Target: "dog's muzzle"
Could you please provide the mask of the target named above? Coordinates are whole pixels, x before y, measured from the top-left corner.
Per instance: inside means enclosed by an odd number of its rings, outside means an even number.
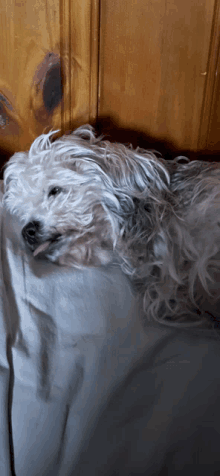
[[[54,243],[58,241],[61,235],[60,233],[53,234],[53,235],[48,238],[47,239],[43,238],[41,231],[41,226],[40,222],[36,221],[32,221],[23,227],[22,232],[22,236],[25,242],[35,255],[42,251],[44,251],[48,248],[51,243]]]

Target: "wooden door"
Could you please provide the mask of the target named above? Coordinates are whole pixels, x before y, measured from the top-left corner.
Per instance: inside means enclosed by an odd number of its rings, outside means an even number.
[[[141,145],[141,137],[147,143],[155,145],[160,151],[164,143],[171,150],[197,151],[202,150],[218,151],[220,147],[218,139],[220,118],[219,97],[218,91],[220,87],[218,63],[220,22],[219,0],[136,0],[32,0],[0,0],[0,149],[8,156],[15,151],[27,149],[36,136],[51,129],[69,130],[83,123],[96,123],[98,129],[113,134],[117,131],[117,140]]]

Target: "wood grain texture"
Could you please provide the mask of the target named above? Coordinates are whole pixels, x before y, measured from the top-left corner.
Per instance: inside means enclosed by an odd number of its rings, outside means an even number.
[[[61,57],[64,62],[66,73],[64,93],[63,122],[63,129],[72,129],[84,123],[95,121],[97,116],[98,72],[98,49],[99,27],[99,0],[63,0],[61,11]]]
[[[198,148],[211,152],[220,151],[220,4],[219,0],[216,0],[215,6],[215,10],[213,18],[213,23],[208,63],[205,89],[203,106],[201,116],[201,123],[199,137]]]
[[[0,62],[0,147],[10,153],[28,148],[36,136],[51,129],[62,129],[63,132],[85,122],[94,122],[97,110],[98,52],[98,42],[99,6],[97,0],[45,0],[32,1],[23,0],[0,0],[0,41],[1,45]]]
[[[46,111],[38,112],[42,105],[42,93],[41,88],[43,76],[37,78],[38,67],[43,64],[48,54],[55,52],[59,58],[59,0],[52,0],[32,2],[25,0],[9,0],[5,2],[1,0],[0,21],[0,40],[1,44],[0,61],[1,76],[0,81],[0,92],[10,103],[11,109],[6,108],[7,124],[0,128],[0,144],[13,151],[28,147],[34,138],[44,129],[46,124],[50,126],[60,127],[60,110],[57,106],[53,114],[48,116],[42,125],[41,119]]]
[[[220,151],[220,54],[218,60],[216,71],[216,82],[215,82],[212,106],[210,113],[210,120],[208,129],[208,133],[206,137],[207,138],[206,142],[204,146],[205,151],[216,153],[218,152],[218,158]]]
[[[220,85],[217,72],[219,48],[220,14],[219,0],[184,0],[105,0],[39,0],[31,2],[27,0],[0,0],[0,39],[1,43],[0,66],[0,147],[9,153],[28,148],[37,135],[52,128],[66,131],[87,122],[94,123],[99,119],[108,118],[119,127],[132,129],[179,149],[193,150],[219,147],[217,138],[220,113],[218,95]]]
[[[189,0],[150,0],[139,1],[120,0],[110,0],[101,2],[100,66],[99,117],[110,117],[118,126],[137,129],[150,136],[170,143],[177,149],[197,149],[201,113],[204,94],[210,41],[214,10],[214,0],[200,0],[196,2]]]

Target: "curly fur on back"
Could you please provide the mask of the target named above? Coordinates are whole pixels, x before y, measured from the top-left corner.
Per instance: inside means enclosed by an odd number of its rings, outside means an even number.
[[[169,325],[191,325],[185,317],[193,316],[193,326],[208,320],[202,306],[204,294],[211,295],[214,288],[213,275],[220,270],[218,255],[220,248],[220,165],[197,161],[179,164],[181,157],[169,162],[159,158],[152,152],[112,143],[96,137],[91,126],[83,126],[66,136],[51,143],[51,132],[36,139],[27,153],[17,153],[11,158],[4,173],[5,194],[4,201],[10,212],[15,213],[21,218],[26,233],[28,224],[37,222],[38,226],[34,231],[34,240],[25,235],[27,245],[34,255],[38,254],[58,263],[71,265],[79,268],[104,264],[112,260],[113,252],[118,256],[125,273],[130,275],[143,298],[146,315]],[[219,299],[218,286],[214,298]]]

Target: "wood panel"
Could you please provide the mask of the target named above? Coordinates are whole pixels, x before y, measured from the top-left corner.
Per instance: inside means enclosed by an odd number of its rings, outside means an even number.
[[[96,119],[97,115],[98,81],[98,60],[99,18],[99,0],[63,0],[61,10],[61,57],[65,63],[67,75],[66,74],[64,91],[65,93],[62,119],[63,123],[63,130],[71,129],[87,122],[93,123]]]
[[[32,2],[28,0],[0,0],[0,42],[1,46],[0,59],[0,147],[11,153],[17,150],[28,148],[33,139],[43,131],[51,128],[64,130],[72,128],[78,124],[94,120],[97,108],[98,26],[98,16],[99,10],[97,0],[40,0]]]
[[[166,142],[179,149],[197,150],[201,114],[206,80],[208,57],[215,2],[214,0],[200,0],[196,2],[189,0],[146,0],[142,1],[118,0],[101,1],[100,85],[99,94],[99,118],[109,117],[113,122],[121,127],[135,129],[143,132],[149,136]]]
[[[216,1],[213,23],[212,33],[210,45],[209,60],[207,71],[206,83],[203,106],[201,117],[201,125],[199,137],[199,148],[209,152],[220,152],[220,2]]]
[[[213,99],[209,125],[206,144],[204,146],[205,151],[216,153],[220,154],[220,73],[219,75],[220,69],[220,55],[219,60],[217,65],[217,69],[218,73],[216,76],[216,82],[214,90],[214,97]]]

